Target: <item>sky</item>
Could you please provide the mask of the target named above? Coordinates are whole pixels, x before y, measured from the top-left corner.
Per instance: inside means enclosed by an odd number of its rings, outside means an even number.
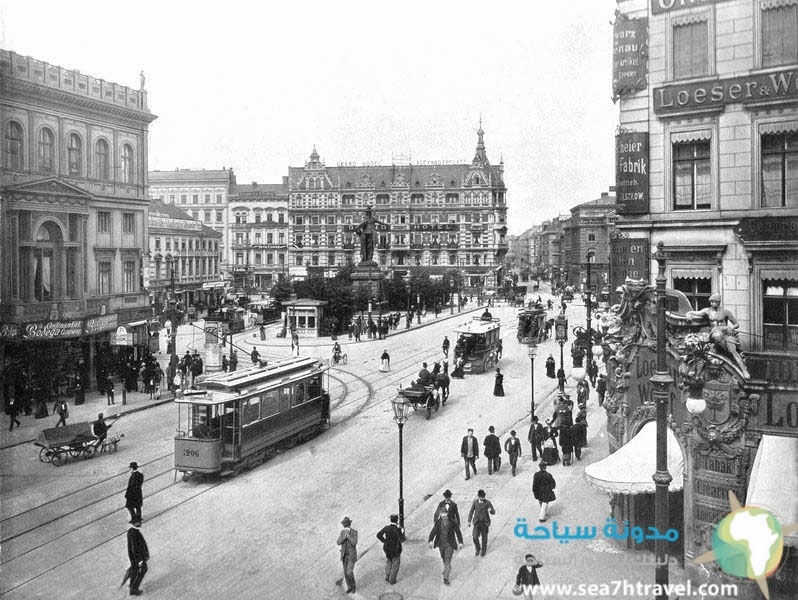
[[[504,159],[510,234],[516,234],[598,196],[614,183],[614,136],[618,112],[611,100],[613,0],[530,0],[499,3],[433,0],[390,3],[352,1],[250,2],[165,1],[139,0],[123,12],[120,3],[89,0],[74,1],[0,0],[0,47],[47,62],[138,89],[143,70],[150,109],[158,117],[149,128],[149,170],[233,168],[238,182],[279,183],[290,166],[304,166],[314,146],[329,167],[344,162],[389,164],[408,155],[412,161],[444,160],[471,163],[481,117],[487,154],[493,165]]]

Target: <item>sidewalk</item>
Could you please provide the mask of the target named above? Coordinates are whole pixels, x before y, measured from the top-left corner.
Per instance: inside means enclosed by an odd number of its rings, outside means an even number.
[[[456,598],[466,600],[511,599],[516,575],[526,553],[533,553],[544,566],[537,571],[542,584],[572,584],[572,594],[546,594],[546,600],[580,597],[575,587],[581,584],[613,585],[626,581],[633,585],[654,583],[653,554],[642,550],[634,551],[620,547],[616,541],[604,539],[602,530],[610,513],[610,496],[589,486],[584,479],[584,467],[608,456],[605,410],[597,405],[596,393],[592,391],[588,406],[588,447],[582,449],[582,459],[565,468],[560,462],[547,468],[556,480],[556,501],[549,506],[548,522],[538,523],[539,506],[532,493],[532,477],[540,468],[532,459],[527,437],[529,418],[522,419],[513,426],[522,442],[523,455],[519,459],[517,476],[513,478],[505,451],[499,475],[487,475],[486,461],[481,456],[477,463],[479,474],[465,482],[460,469],[434,496],[405,518],[406,540],[397,585],[390,585],[384,581],[384,556],[381,545],[371,532],[361,531],[360,559],[356,565],[357,598],[379,598],[383,600],[426,600],[432,598]],[[464,545],[452,558],[451,585],[442,584],[442,564],[438,549],[430,550],[426,540],[433,523],[433,515],[445,489],[450,489],[459,508]],[[483,489],[496,510],[490,529],[487,554],[483,557],[475,557],[471,529],[467,524],[468,512],[478,489]],[[530,533],[540,524],[552,530],[556,521],[561,532],[565,527],[585,526],[596,527],[598,534],[595,539],[545,540],[522,539],[514,534],[520,519],[525,519]],[[554,390],[537,406],[542,420],[553,412]],[[686,583],[684,569],[671,563],[669,580],[671,584]],[[575,397],[574,381],[570,380],[565,391]],[[497,432],[503,444],[510,432]],[[340,597],[340,591],[329,598]],[[610,593],[618,597],[632,597]]]

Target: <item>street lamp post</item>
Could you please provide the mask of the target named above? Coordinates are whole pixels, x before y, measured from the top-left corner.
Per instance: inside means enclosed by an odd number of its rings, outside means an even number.
[[[534,382],[534,362],[537,352],[537,347],[534,343],[528,347],[528,355],[530,359],[531,391],[530,418],[530,423],[534,422],[535,412]]]
[[[564,393],[565,389],[565,383],[564,360],[563,351],[564,345],[568,338],[568,320],[564,313],[560,313],[555,320],[555,340],[559,343],[560,349],[560,367],[558,375],[559,383],[559,389],[560,393]]]
[[[665,315],[667,306],[665,269],[666,259],[663,242],[659,242],[655,256],[658,266],[658,273],[656,279],[657,316],[656,361],[656,372],[650,379],[654,387],[653,396],[656,407],[656,471],[652,477],[655,483],[655,526],[659,532],[668,529],[669,512],[668,491],[672,477],[668,471],[667,448],[667,419],[670,390],[673,380],[667,368],[666,357],[666,322]],[[655,581],[659,591],[657,600],[667,600],[668,594],[664,591],[668,584],[669,577],[668,556],[668,540],[657,538],[655,542]]]
[[[412,318],[410,311],[411,286],[409,282],[405,285],[405,289],[407,296],[407,302],[406,325],[406,329],[409,329]]]
[[[409,409],[409,405],[401,394],[391,401],[394,413],[394,417],[399,429],[399,497],[398,501],[399,511],[399,524],[400,528],[404,528],[404,509],[403,486],[403,426],[407,419]]]
[[[587,260],[587,275],[586,298],[586,321],[587,337],[586,360],[585,365],[587,372],[590,372],[593,358],[592,349],[591,313],[592,294],[591,289],[591,262],[595,255],[595,251],[592,247],[588,249],[586,256]]]

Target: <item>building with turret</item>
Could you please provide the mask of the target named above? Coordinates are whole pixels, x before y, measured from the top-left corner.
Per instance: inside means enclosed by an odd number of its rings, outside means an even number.
[[[290,221],[289,272],[300,277],[315,267],[331,275],[343,265],[360,263],[358,240],[353,230],[363,221],[366,207],[372,205],[374,217],[380,222],[374,260],[391,276],[405,276],[415,267],[425,267],[433,277],[441,277],[448,271],[458,270],[469,288],[496,286],[498,273],[507,250],[506,193],[503,161],[494,167],[488,159],[484,142],[484,132],[480,126],[475,154],[471,163],[394,161],[391,165],[341,163],[334,167],[323,164],[315,147],[304,167],[289,167],[288,192]]]

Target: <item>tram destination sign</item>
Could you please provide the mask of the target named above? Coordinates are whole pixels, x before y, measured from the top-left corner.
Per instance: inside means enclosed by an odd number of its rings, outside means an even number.
[[[649,210],[649,144],[647,132],[624,132],[616,135],[616,210],[618,215],[637,214],[647,214]]]

